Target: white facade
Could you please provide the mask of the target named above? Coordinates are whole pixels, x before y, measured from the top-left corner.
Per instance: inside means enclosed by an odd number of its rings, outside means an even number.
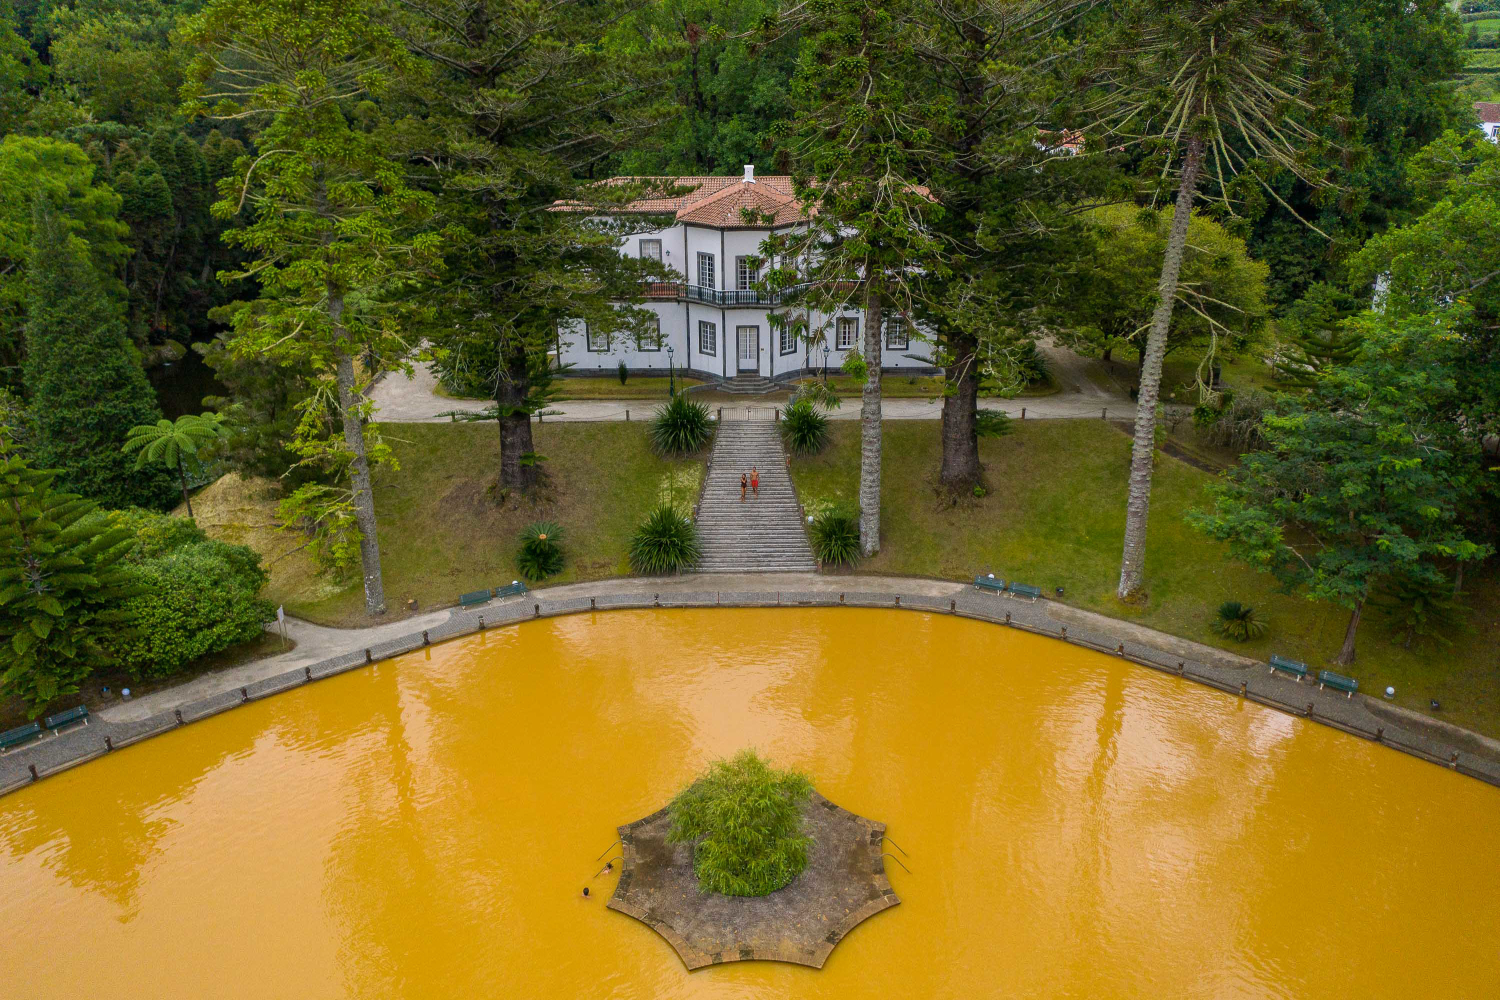
[[[570,375],[613,374],[622,360],[632,373],[666,372],[669,361],[677,371],[719,380],[745,376],[781,379],[824,370],[837,371],[847,353],[860,351],[864,330],[863,310],[856,308],[808,316],[811,340],[773,327],[769,314],[776,311],[768,293],[753,289],[754,276],[740,267],[741,258],[758,256],[772,230],[679,221],[668,228],[629,236],[622,241],[621,253],[631,256],[654,255],[659,248],[662,262],[677,275],[677,280],[648,285],[644,307],[658,315],[660,344],[640,343],[632,332],[588,330],[580,319],[559,323],[557,352],[560,362],[571,365]],[[931,347],[899,318],[887,324],[882,369],[932,370],[929,362],[913,360],[907,354],[928,355]],[[748,170],[744,183],[756,184]]]

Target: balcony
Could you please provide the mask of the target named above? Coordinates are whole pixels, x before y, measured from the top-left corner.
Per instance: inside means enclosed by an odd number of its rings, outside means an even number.
[[[790,295],[788,291],[774,292],[763,290],[721,290],[698,285],[679,282],[646,282],[643,290],[645,298],[654,300],[679,299],[719,306],[768,306],[777,305]]]

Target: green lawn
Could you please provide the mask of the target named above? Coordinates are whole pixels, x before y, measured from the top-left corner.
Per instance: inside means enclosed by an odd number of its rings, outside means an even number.
[[[944,382],[942,376],[924,375],[882,375],[881,382],[882,398],[935,398],[942,395]],[[841,396],[859,397],[863,390],[863,380],[858,380],[850,376],[831,372],[826,382],[834,392]],[[809,379],[804,381],[821,381],[821,379]]]
[[[381,469],[376,478],[376,502],[386,595],[393,616],[400,613],[407,598],[416,598],[420,611],[455,603],[460,593],[508,583],[517,576],[514,561],[518,533],[526,523],[544,519],[556,521],[564,530],[567,561],[561,574],[546,582],[562,583],[628,574],[627,550],[630,536],[654,502],[665,475],[679,469],[701,470],[701,460],[668,461],[649,451],[644,422],[541,424],[534,427],[536,449],[544,456],[549,483],[536,498],[496,498],[492,486],[498,472],[499,448],[495,425],[488,423],[384,424],[383,432],[399,463],[399,470]],[[338,588],[306,574],[273,575],[267,596],[295,615],[326,625],[365,625],[362,591],[357,580]]]
[[[1500,49],[1466,49],[1464,53],[1464,65],[1469,66],[1500,66]],[[1499,27],[1500,22],[1496,22]]]
[[[1348,616],[1342,609],[1276,593],[1273,579],[1228,560],[1224,548],[1193,531],[1183,520],[1184,511],[1203,501],[1210,475],[1163,455],[1156,474],[1148,555],[1149,602],[1139,607],[1120,604],[1112,595],[1118,579],[1130,438],[1103,422],[1054,420],[1017,423],[1012,436],[980,442],[990,495],[953,502],[935,488],[938,457],[938,424],[927,421],[895,421],[885,424],[882,552],[859,567],[860,572],[966,579],[988,572],[1041,586],[1048,593],[1063,585],[1068,603],[1260,658],[1275,652],[1323,666],[1339,647]],[[1369,613],[1361,627],[1359,660],[1350,670],[1370,693],[1394,684],[1399,704],[1424,710],[1430,697],[1443,702],[1442,718],[1493,735],[1500,735],[1500,671],[1493,651],[1500,646],[1500,586],[1491,576],[1470,582],[1473,632],[1446,648],[1401,649],[1381,615]],[[835,422],[830,447],[819,457],[793,461],[793,475],[803,502],[834,496],[850,503],[856,497],[859,426]],[[1264,639],[1241,645],[1218,640],[1207,628],[1214,608],[1228,598],[1251,603],[1272,626]]]
[[[631,376],[625,384],[621,384],[616,377],[565,377],[558,380],[559,391],[557,395],[558,400],[579,399],[616,399],[667,400],[669,393],[669,377]],[[678,376],[675,383],[679,389],[702,384],[701,380]]]

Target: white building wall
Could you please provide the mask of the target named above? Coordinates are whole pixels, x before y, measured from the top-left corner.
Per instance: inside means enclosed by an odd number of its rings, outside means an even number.
[[[643,350],[633,335],[612,331],[606,350],[593,350],[581,320],[567,320],[558,325],[558,357],[575,374],[613,374],[622,360],[633,373],[667,373],[669,345],[675,348],[671,359],[677,370],[729,379],[740,374],[737,337],[738,326],[757,328],[759,348],[756,366],[742,372],[774,378],[801,371],[821,372],[824,364],[822,342],[806,343],[799,339],[794,352],[781,354],[778,333],[772,328],[767,307],[723,306],[701,302],[653,300],[643,304],[657,315],[663,340],[660,351]],[[686,284],[698,285],[698,252],[713,254],[715,265],[714,290],[721,291],[736,289],[735,258],[760,254],[769,230],[722,230],[690,225],[675,225],[661,230],[632,235],[622,240],[621,254],[638,257],[640,239],[661,239],[664,263],[682,275]],[[833,314],[814,314],[810,321],[816,339],[819,325],[826,322],[827,366],[831,372],[840,368],[846,354],[861,350],[864,327],[862,309],[848,308],[836,314],[859,319],[859,331],[850,349],[839,349]],[[930,355],[931,345],[913,333],[908,348],[883,350],[883,369],[918,369],[928,367],[925,362],[909,359],[906,354]],[[708,321],[715,326],[715,350],[711,356],[700,350],[699,322]]]

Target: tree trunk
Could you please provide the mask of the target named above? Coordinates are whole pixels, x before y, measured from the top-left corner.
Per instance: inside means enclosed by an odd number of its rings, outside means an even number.
[[[1155,440],[1155,421],[1162,369],[1179,276],[1203,153],[1201,141],[1190,138],[1158,286],[1158,298],[1142,360],[1129,485],[1121,571],[1117,595],[1122,599],[1134,599],[1142,590]]]
[[[536,466],[523,464],[521,457],[534,451],[530,414],[524,407],[530,387],[528,360],[525,350],[519,347],[501,353],[501,364],[505,367],[497,376],[496,395],[501,451],[499,487],[527,490],[535,485],[538,473]]]
[[[867,368],[866,381],[862,391],[861,418],[861,462],[859,486],[861,551],[866,558],[879,552],[880,521],[882,429],[881,362],[882,307],[878,283],[870,280],[867,284],[865,307],[864,356]]]
[[[195,520],[194,514],[191,504],[185,472],[185,467],[180,457],[178,465],[179,470],[180,484],[183,497],[190,520]]]
[[[1359,599],[1352,610],[1341,650],[1333,661],[1335,665],[1346,666],[1353,664],[1356,658],[1356,635],[1361,616],[1364,599]]]
[[[945,371],[946,380],[954,391],[944,397],[941,428],[942,455],[940,473],[940,482],[951,488],[971,487],[978,482],[981,474],[977,441],[977,398],[978,384],[977,359],[977,339],[971,333],[953,332],[945,337],[953,356]]]
[[[363,398],[357,391],[353,357],[349,349],[348,333],[342,322],[343,294],[329,287],[327,308],[332,327],[336,378],[345,443],[353,457],[349,469],[355,518],[361,534],[360,550],[367,615],[383,615],[386,610],[370,469],[359,408]]]

